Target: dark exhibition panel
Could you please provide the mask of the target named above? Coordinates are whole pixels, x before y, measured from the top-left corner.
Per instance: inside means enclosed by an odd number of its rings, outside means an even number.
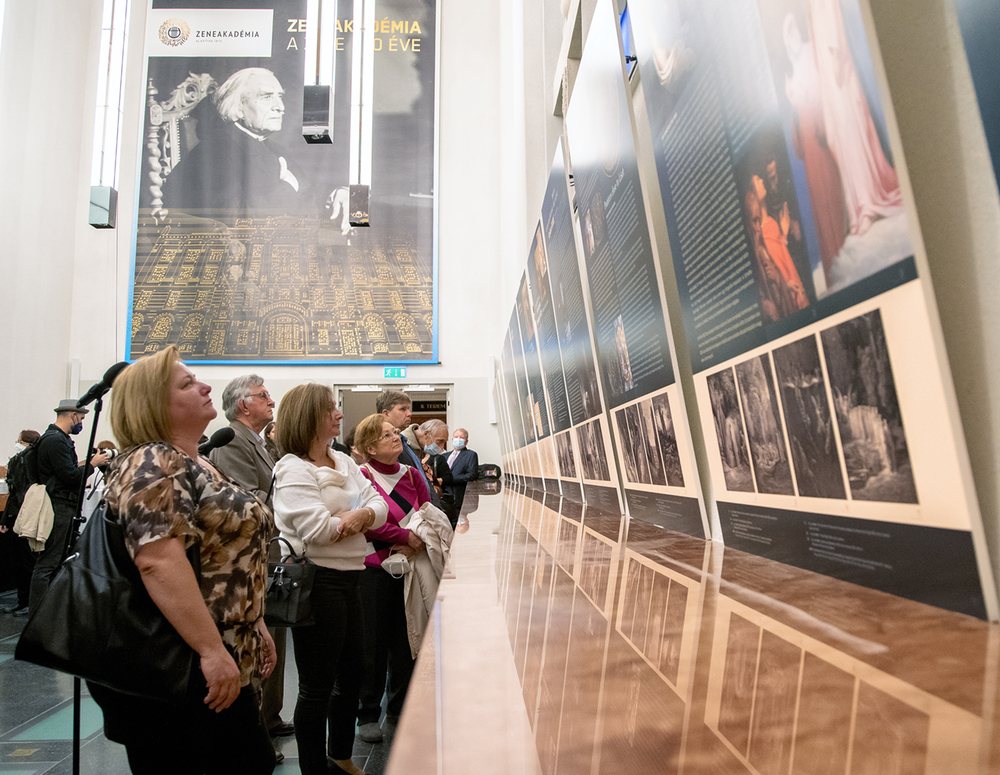
[[[927,263],[887,91],[880,81],[878,46],[859,0],[631,1],[626,5],[597,1],[569,93],[565,122],[527,262],[532,322],[523,281],[514,316],[530,334],[512,360],[500,358],[500,390],[511,382],[505,370],[520,372],[521,416],[529,433],[519,434],[510,414],[501,416],[509,471],[522,483],[615,512],[614,489],[630,518],[827,576],[983,619],[997,617],[996,597]],[[579,414],[586,374],[596,372],[593,410]],[[559,491],[548,474],[550,431],[555,433]],[[546,399],[561,423],[549,431]],[[539,362],[551,390],[540,388]],[[561,348],[562,375],[551,350]]]

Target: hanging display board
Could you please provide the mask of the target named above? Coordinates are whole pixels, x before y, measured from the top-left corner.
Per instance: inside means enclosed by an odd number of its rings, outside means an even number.
[[[1000,6],[992,0],[953,0],[975,90],[981,117],[992,161],[995,178],[1000,178],[1000,86],[995,76],[1000,68],[1000,48],[996,45],[1000,32]]]
[[[857,583],[977,616],[996,612],[978,509],[902,154],[864,8],[855,0],[630,0],[633,27],[664,212],[721,531],[727,545]]]
[[[129,359],[176,342],[185,360],[212,363],[436,363],[436,0],[395,0],[385,5],[324,3],[327,19],[334,19],[321,43],[332,48],[332,71],[320,74],[333,91],[328,112],[308,105],[310,121],[329,122],[331,143],[307,143],[303,135],[303,83],[316,81],[305,74],[306,0],[153,0],[147,14],[145,100],[127,346]],[[352,201],[349,184],[370,184],[370,201],[356,195]],[[367,19],[352,16],[362,6]]]
[[[601,2],[595,11],[566,119],[566,132],[575,184],[586,286],[603,391],[610,414],[609,430],[616,438],[623,484],[630,515],[676,531],[698,536],[707,534],[693,454],[665,313],[662,289],[649,232],[640,181],[613,3]]]
[[[533,291],[540,300],[539,310],[542,317],[547,317],[551,309],[551,324],[566,396],[568,425],[564,421],[556,426],[555,442],[563,495],[582,502],[581,478],[583,467],[579,458],[576,429],[603,413],[603,399],[598,381],[589,322],[587,316],[580,273],[571,206],[568,190],[563,143],[560,138],[554,156],[542,208],[541,233],[536,232],[528,264]],[[552,346],[550,337],[548,349],[551,355]],[[540,323],[542,330],[550,324]]]

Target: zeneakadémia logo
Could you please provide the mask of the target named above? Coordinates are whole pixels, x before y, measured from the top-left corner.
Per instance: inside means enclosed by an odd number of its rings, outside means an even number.
[[[189,37],[191,31],[189,25],[181,19],[172,18],[165,21],[161,25],[159,29],[159,39],[165,45],[174,47],[179,46],[185,43]]]

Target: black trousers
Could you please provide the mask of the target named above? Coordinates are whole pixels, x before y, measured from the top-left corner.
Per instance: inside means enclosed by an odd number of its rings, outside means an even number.
[[[76,513],[76,504],[54,499],[52,503],[54,513],[52,529],[41,552],[37,556],[31,578],[29,606],[33,611],[47,591],[49,584],[60,566],[68,533]]]
[[[400,715],[413,671],[415,663],[411,656],[407,633],[403,591],[403,579],[396,579],[380,567],[364,569],[361,582],[361,593],[365,622],[365,672],[360,698],[359,723],[379,722],[383,692],[387,695],[386,714],[396,716]]]
[[[270,676],[262,681],[261,685],[262,705],[262,713],[265,726],[269,729],[283,722],[280,715],[283,706],[284,690],[284,677],[286,658],[287,627],[267,627],[275,644],[277,661],[274,670]]]
[[[299,763],[302,775],[328,775],[327,754],[338,760],[351,759],[357,720],[358,699],[362,677],[364,644],[362,611],[358,588],[362,571],[341,571],[318,567],[310,597],[316,624],[292,628],[293,647],[299,678],[298,696],[294,714],[295,733],[298,745]]]
[[[203,680],[186,705],[171,705],[120,694],[104,687],[87,683],[92,695],[104,712],[106,737],[125,745],[131,771],[135,775],[270,775],[275,767],[275,751],[261,721],[258,693],[250,686],[244,687],[234,703],[218,714],[202,702],[207,691]]]
[[[10,541],[11,551],[11,556],[17,588],[17,606],[21,608],[29,606],[29,600],[32,575],[36,560],[35,555],[31,550],[27,539],[19,536],[12,536]]]

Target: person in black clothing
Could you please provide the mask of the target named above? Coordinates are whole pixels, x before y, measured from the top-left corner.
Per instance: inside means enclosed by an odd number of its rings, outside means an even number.
[[[438,497],[437,505],[443,510],[454,528],[458,519],[458,514],[454,507],[454,500],[452,492],[453,477],[444,454],[448,440],[448,427],[442,420],[432,419],[420,425],[417,431],[418,436],[423,442],[423,455],[421,461],[424,468],[425,475],[433,487],[433,491]]]
[[[50,424],[37,443],[37,482],[45,484],[53,509],[53,525],[44,548],[37,556],[30,587],[29,608],[34,609],[43,596],[62,559],[68,532],[76,515],[81,485],[97,466],[105,465],[111,457],[105,453],[96,454],[92,459],[92,465],[85,468],[77,460],[75,447],[69,435],[79,434],[83,427],[83,418],[90,410],[76,407],[76,399],[63,399],[55,410],[57,420]]]
[[[463,428],[457,428],[454,432],[452,445],[453,451],[447,455],[447,461],[452,473],[452,498],[456,515],[460,515],[468,482],[473,481],[478,478],[479,459],[476,452],[468,448],[468,431]]]
[[[8,460],[6,480],[9,495],[3,515],[0,519],[0,533],[5,533],[12,529],[15,522],[26,492],[32,483],[25,459],[28,447],[38,441],[40,434],[33,430],[24,430],[19,434],[16,444],[17,452]],[[11,558],[17,585],[17,602],[0,608],[3,613],[11,613],[15,616],[26,616],[29,611],[29,596],[30,582],[35,560],[27,539],[19,536],[11,536]]]

